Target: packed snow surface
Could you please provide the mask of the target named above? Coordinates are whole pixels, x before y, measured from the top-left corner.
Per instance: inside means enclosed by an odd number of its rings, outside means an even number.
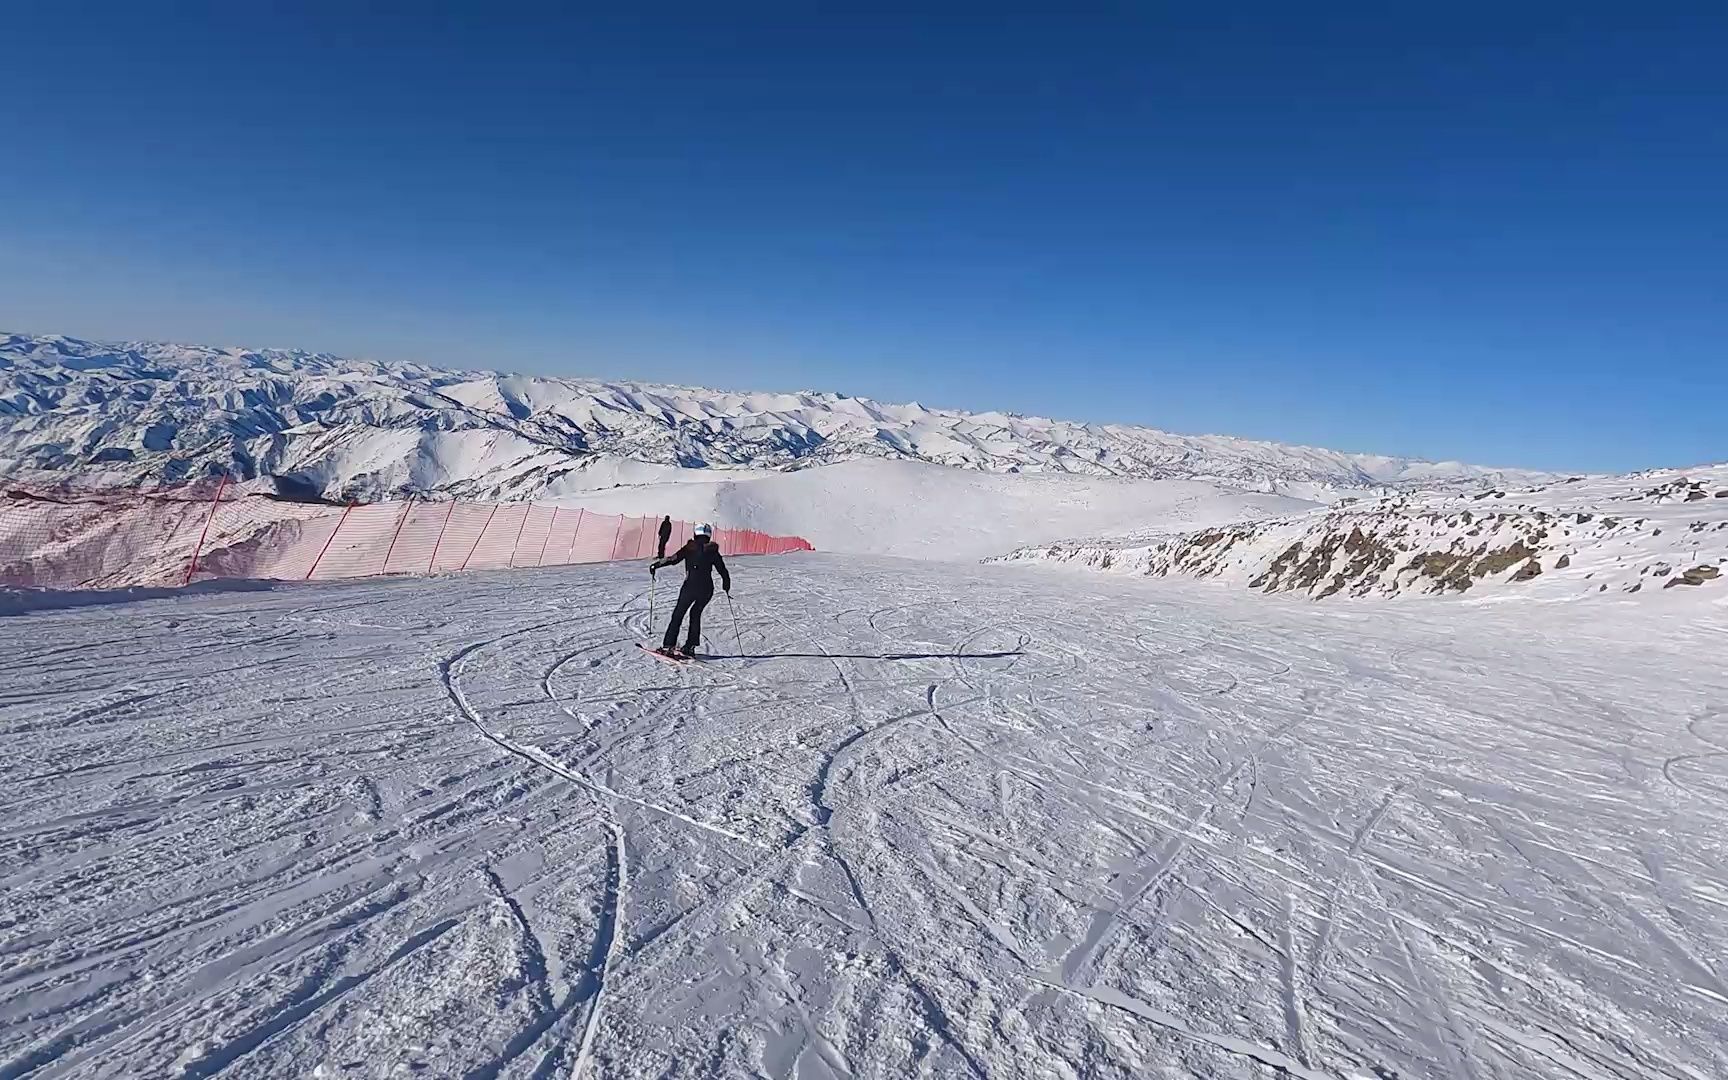
[[[651,598],[640,566],[580,567],[228,593],[38,611],[0,621],[5,861],[0,869],[0,1076],[561,1076],[1426,1077],[1713,1078],[1728,1071],[1728,621],[1630,608],[1613,621],[1572,606],[1316,605],[1208,585],[819,555],[736,561],[737,629],[723,600],[709,611],[706,663],[677,668],[642,654]]]
[[[278,475],[302,491],[367,500],[406,494],[528,499],[559,490],[669,479],[655,468],[716,469],[805,467],[866,458],[903,459],[994,473],[1028,472],[1150,479],[1203,480],[1234,488],[1322,500],[1355,490],[1535,481],[1539,473],[1300,447],[1221,436],[1187,436],[1129,425],[1081,423],[995,412],[972,413],[818,392],[754,393],[651,384],[464,372],[285,350],[240,350],[141,342],[118,344],[0,333],[0,473],[36,480],[181,480],[225,472],[240,479]]]

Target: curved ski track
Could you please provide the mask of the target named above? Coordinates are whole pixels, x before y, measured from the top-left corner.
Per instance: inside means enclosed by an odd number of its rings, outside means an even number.
[[[1728,859],[1719,824],[1728,812],[1728,676],[1706,659],[1719,627],[1600,621],[1507,606],[1300,604],[1178,583],[815,556],[736,560],[738,616],[711,610],[706,661],[678,669],[645,662],[632,644],[651,636],[640,566],[578,567],[196,597],[0,620],[13,659],[0,686],[5,868],[0,871],[0,1076],[423,1074],[471,1078],[1240,1075],[1700,1078],[1728,1072]]]

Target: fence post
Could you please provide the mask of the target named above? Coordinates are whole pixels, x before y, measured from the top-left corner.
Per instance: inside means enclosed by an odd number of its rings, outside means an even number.
[[[212,502],[211,508],[190,561],[183,585],[189,585],[196,571],[202,547],[206,539],[217,508],[218,507],[229,476],[224,472],[221,477],[219,484]]]
[[[389,564],[394,547],[411,510],[412,502],[412,495],[405,502],[403,511],[399,518],[396,528],[393,533],[391,541],[387,548],[386,557],[380,570],[380,574],[388,574]]]
[[[620,515],[618,525],[615,530],[614,542],[609,553],[608,561],[613,561],[618,559],[618,543],[621,536],[622,526],[625,519],[623,515]]]
[[[542,566],[544,565],[545,554],[556,525],[557,515],[559,508],[554,506],[552,521],[549,525],[547,534],[543,544],[537,565]]]
[[[339,532],[347,517],[356,504],[351,500],[345,507],[336,527],[335,527],[305,576],[305,580],[310,580],[318,566]]]
[[[516,553],[519,548],[520,541],[525,529],[527,522],[531,516],[534,504],[530,501],[518,531],[518,535],[513,542],[512,552],[507,565],[510,568],[514,568],[514,561]]]
[[[567,553],[566,564],[573,563],[573,558],[574,548],[578,540],[585,510],[584,508],[579,508],[578,513],[578,520],[572,535],[572,540]]]
[[[441,527],[439,536],[435,542],[434,548],[428,562],[427,573],[430,574],[434,572],[435,560],[454,508],[458,500],[452,499]]]
[[[465,571],[473,555],[477,550],[498,510],[500,504],[494,503],[491,511],[481,531],[478,535],[470,551],[459,568],[459,572]]]

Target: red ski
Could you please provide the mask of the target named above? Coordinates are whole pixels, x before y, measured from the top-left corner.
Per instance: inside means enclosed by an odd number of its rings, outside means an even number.
[[[652,657],[663,662],[676,666],[684,666],[690,663],[689,659],[663,652],[659,649],[637,642],[637,647]]]

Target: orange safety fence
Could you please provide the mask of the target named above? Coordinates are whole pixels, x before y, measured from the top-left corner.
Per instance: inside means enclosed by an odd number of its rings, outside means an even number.
[[[15,489],[0,490],[0,585],[64,589],[175,585],[213,579],[321,580],[560,565],[649,558],[656,554],[659,518],[596,514],[581,508],[530,503],[409,500],[345,505],[291,501],[217,481],[160,492],[44,492]],[[812,549],[805,539],[717,526],[714,539],[725,555],[767,555]],[[667,551],[673,551],[693,534],[694,523],[675,520]]]

